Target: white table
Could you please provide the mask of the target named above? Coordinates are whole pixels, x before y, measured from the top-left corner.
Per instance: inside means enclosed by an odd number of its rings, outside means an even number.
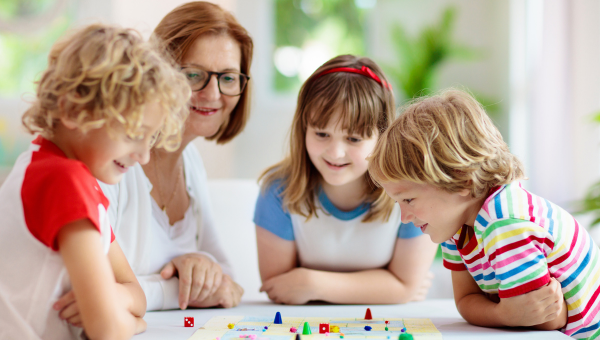
[[[541,339],[546,340],[571,338],[557,331],[538,331],[507,329],[493,329],[474,326],[467,323],[461,318],[452,299],[442,299],[440,300],[429,300],[401,305],[321,305],[291,306],[279,305],[264,301],[244,301],[237,307],[230,309],[195,309],[183,311],[178,310],[155,312],[148,312],[144,318],[148,324],[147,332],[134,336],[133,340],[161,340],[165,339],[186,340],[200,327],[213,316],[224,315],[267,316],[274,317],[277,311],[281,312],[282,316],[287,317],[299,316],[304,317],[312,316],[317,317],[363,317],[367,307],[370,307],[374,318],[380,317],[397,318],[430,318],[442,335],[444,340],[455,339]],[[195,327],[183,327],[183,321],[186,316],[194,317]]]

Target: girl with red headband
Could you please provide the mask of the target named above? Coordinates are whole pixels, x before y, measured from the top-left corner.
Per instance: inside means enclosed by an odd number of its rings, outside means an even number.
[[[366,157],[373,151],[380,134],[385,131],[394,119],[394,99],[391,87],[380,68],[372,60],[349,55],[342,55],[328,61],[312,74],[301,88],[290,135],[290,151],[285,159],[266,170],[261,176],[262,188],[256,204],[254,221],[256,225],[260,273],[263,284],[261,288],[276,303],[303,304],[313,300],[344,304],[372,304],[399,303],[425,299],[432,278],[428,272],[436,251],[436,246],[412,224],[402,224],[399,206],[372,182],[368,174]]]

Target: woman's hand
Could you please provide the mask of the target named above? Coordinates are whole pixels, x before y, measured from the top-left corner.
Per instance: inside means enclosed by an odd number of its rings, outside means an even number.
[[[221,266],[205,255],[194,253],[190,253],[175,258],[162,269],[161,275],[164,279],[168,279],[177,274],[179,278],[179,305],[181,309],[186,309],[191,301],[199,302],[214,294],[221,285],[223,277]]]
[[[287,272],[269,279],[265,281],[260,289],[261,292],[266,292],[269,298],[276,303],[296,305],[305,304],[311,300],[318,300],[316,294],[314,285],[312,284],[314,271],[302,267],[298,268],[295,268]]]
[[[221,285],[220,285],[215,293],[202,300],[194,301],[196,300],[190,300],[189,307],[196,307],[201,308],[219,306],[226,308],[234,307],[238,305],[244,292],[242,287],[231,279],[228,275],[224,274]]]
[[[501,314],[505,316],[505,325],[514,327],[519,326],[529,327],[544,324],[554,320],[563,312],[564,299],[560,285],[556,279],[552,278],[549,284],[538,289],[525,294],[509,298],[500,299],[498,306],[502,310]]]

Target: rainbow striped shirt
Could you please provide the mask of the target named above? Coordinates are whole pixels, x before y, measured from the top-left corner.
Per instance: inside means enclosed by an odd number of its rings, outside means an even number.
[[[476,219],[473,236],[466,241],[466,228],[462,228],[449,240],[442,244],[444,266],[449,269],[460,271],[468,269],[482,291],[493,294],[498,294],[501,299],[523,294],[539,288],[549,282],[551,277],[560,282],[568,310],[568,321],[563,333],[578,339],[594,339],[600,337],[600,273],[599,250],[585,229],[566,211],[554,204],[523,189],[518,181],[496,189],[485,201]]]

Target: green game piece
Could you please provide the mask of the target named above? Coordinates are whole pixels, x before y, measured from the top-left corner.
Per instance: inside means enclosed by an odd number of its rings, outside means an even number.
[[[414,340],[413,335],[409,333],[403,333],[399,336],[398,340]]]
[[[308,323],[309,322],[305,322],[303,328],[302,335],[310,335],[312,334],[311,329]]]
[[[385,327],[385,331],[388,331],[389,330],[387,326]]]

